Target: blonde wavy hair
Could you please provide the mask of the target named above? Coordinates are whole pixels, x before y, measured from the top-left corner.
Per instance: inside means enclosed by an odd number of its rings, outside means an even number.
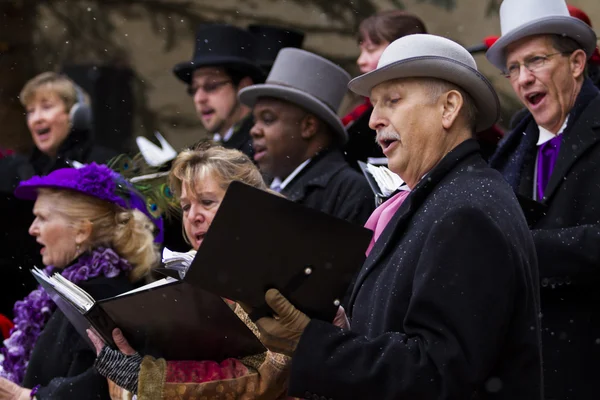
[[[74,224],[89,221],[92,225],[91,235],[84,245],[91,249],[102,246],[111,248],[120,256],[130,262],[133,268],[129,275],[130,281],[136,281],[143,277],[154,267],[158,265],[160,258],[158,250],[154,245],[153,224],[148,217],[138,210],[129,210],[115,204],[71,190],[45,189],[40,189],[38,194],[53,197],[54,211],[58,212],[65,216],[67,220]]]
[[[222,189],[226,191],[232,181],[239,181],[243,183],[265,191],[269,190],[260,172],[248,156],[237,150],[225,148],[221,146],[213,146],[202,144],[193,149],[185,150],[180,153],[173,162],[169,175],[169,184],[178,201],[184,185],[192,191],[196,193],[196,185],[208,177],[214,177]]]

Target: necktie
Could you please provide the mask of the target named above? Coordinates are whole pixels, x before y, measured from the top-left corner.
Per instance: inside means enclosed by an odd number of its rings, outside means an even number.
[[[556,135],[554,138],[540,146],[538,150],[537,179],[537,199],[539,200],[543,199],[545,190],[554,169],[560,148],[562,135]]]

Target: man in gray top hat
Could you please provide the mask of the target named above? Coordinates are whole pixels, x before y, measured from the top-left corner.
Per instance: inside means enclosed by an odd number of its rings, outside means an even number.
[[[415,34],[396,40],[383,52],[377,69],[350,82],[350,89],[361,95],[370,96],[374,109],[369,123],[393,170],[413,189],[402,203],[402,195],[395,195],[373,214],[379,233],[354,285],[347,310],[350,321],[350,330],[340,329],[328,322],[312,319],[296,309],[275,288],[267,291],[266,300],[278,318],[263,317],[256,322],[261,334],[261,340],[269,349],[293,356],[289,395],[310,399],[471,399],[540,400],[542,396],[538,284],[535,249],[525,218],[513,191],[498,172],[488,167],[473,136],[475,131],[490,127],[498,119],[499,103],[492,86],[478,71],[473,57],[461,46],[447,39],[431,35]]]
[[[363,176],[354,171],[345,161],[340,149],[349,138],[336,112],[346,91],[350,77],[342,68],[315,54],[295,48],[285,48],[280,51],[265,84],[253,85],[240,91],[240,101],[252,108],[255,122],[250,132],[255,150],[254,159],[263,173],[273,178],[271,188],[281,193],[291,200],[340,218],[363,225],[374,208],[373,194]]]
[[[500,16],[502,35],[487,52],[487,59],[506,75],[517,96],[527,109],[521,120],[500,144],[489,164],[503,174],[526,207],[537,252],[541,282],[542,334],[545,392],[547,399],[585,399],[600,398],[600,293],[597,286],[600,281],[600,139],[600,93],[586,74],[586,61],[596,49],[596,34],[585,22],[570,16],[565,0],[506,0],[501,5]]]

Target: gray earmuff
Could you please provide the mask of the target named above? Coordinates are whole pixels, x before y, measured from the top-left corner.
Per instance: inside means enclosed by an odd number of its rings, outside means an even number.
[[[72,129],[78,131],[88,131],[92,129],[92,123],[93,121],[91,107],[86,103],[84,94],[82,89],[76,84],[74,84],[77,95],[77,102],[71,108],[69,113],[71,124]]]

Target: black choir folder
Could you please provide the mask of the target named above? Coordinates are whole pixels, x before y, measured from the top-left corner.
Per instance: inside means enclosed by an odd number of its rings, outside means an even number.
[[[365,260],[365,253],[372,236],[372,231],[360,226],[303,206],[280,197],[235,181],[230,187],[195,258],[185,279],[211,292],[267,312],[263,296],[269,288],[277,288],[294,305],[309,316],[331,322],[336,314],[337,308],[349,285]]]
[[[168,277],[115,297],[96,301],[83,290],[57,274],[49,278],[37,269],[33,271],[34,276],[77,330],[87,339],[85,330],[92,326],[107,343],[114,347],[111,331],[118,326],[134,348],[146,354],[173,360],[221,360],[231,357],[242,357],[263,352],[264,347],[248,327],[242,322],[221,297],[239,301],[256,308],[264,308],[264,293],[271,287],[277,288],[301,310],[312,317],[331,321],[337,309],[336,300],[343,297],[348,285],[364,261],[364,255],[372,234],[370,230],[304,207],[280,197],[235,181],[230,186],[191,265],[181,280]]]

